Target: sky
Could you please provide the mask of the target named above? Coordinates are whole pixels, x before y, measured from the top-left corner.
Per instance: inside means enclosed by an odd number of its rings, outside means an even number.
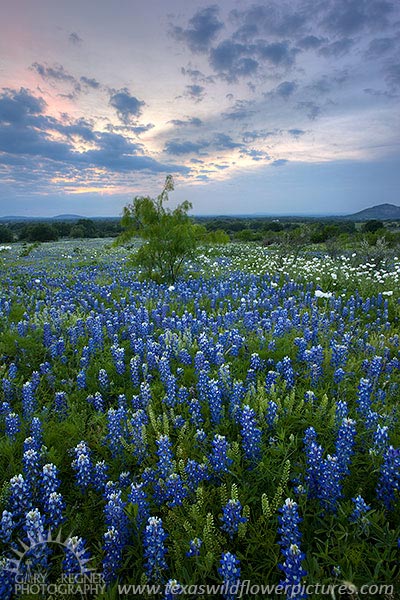
[[[135,195],[157,196],[168,173],[173,175],[176,190],[170,195],[170,207],[189,199],[195,214],[348,214],[382,202],[400,204],[400,0],[270,0],[260,1],[226,0],[219,3],[149,0],[0,0],[0,215],[50,216],[70,213],[86,216],[118,216]]]

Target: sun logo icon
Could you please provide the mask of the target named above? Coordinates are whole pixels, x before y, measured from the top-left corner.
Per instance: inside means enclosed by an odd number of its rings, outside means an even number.
[[[15,578],[22,579],[28,581],[35,578],[38,573],[42,574],[46,572],[48,567],[48,560],[51,554],[51,546],[57,545],[62,549],[64,557],[63,562],[67,571],[79,577],[88,574],[94,570],[88,564],[91,559],[82,539],[77,536],[69,536],[63,541],[61,529],[54,538],[50,529],[46,536],[40,533],[36,539],[28,536],[29,544],[19,539],[19,547],[11,549],[17,558],[8,558],[3,567],[3,569],[13,574]]]

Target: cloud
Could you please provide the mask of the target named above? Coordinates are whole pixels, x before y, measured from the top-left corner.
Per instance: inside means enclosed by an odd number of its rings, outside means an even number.
[[[370,41],[370,43],[365,55],[368,58],[378,58],[385,55],[392,50],[394,50],[396,46],[396,39],[387,37],[385,38],[376,38]]]
[[[305,134],[306,132],[303,130],[295,128],[291,129],[289,129],[288,132],[290,135],[296,138],[297,138]]]
[[[202,120],[196,117],[192,117],[190,118],[185,119],[187,120],[177,119],[173,119],[167,122],[179,127],[192,126],[199,127],[203,124]]]
[[[278,85],[275,89],[265,95],[271,97],[277,97],[285,99],[285,100],[292,96],[298,87],[298,84],[294,81],[284,81]]]
[[[197,69],[193,69],[189,64],[185,69],[185,67],[181,67],[181,71],[182,75],[190,77],[194,82],[203,83],[213,83],[215,82],[214,77],[210,76],[206,76],[204,73]]]
[[[385,78],[390,87],[393,89],[400,87],[400,63],[396,63],[398,64],[393,64],[388,66],[385,70],[386,76]]]
[[[253,103],[249,101],[238,100],[230,110],[221,114],[223,117],[230,120],[237,121],[247,119],[253,115],[255,111],[250,108]]]
[[[305,50],[318,49],[320,46],[328,41],[327,38],[322,37],[318,37],[314,35],[307,35],[301,39],[297,42],[297,46]]]
[[[321,107],[314,102],[312,101],[303,101],[298,103],[297,102],[296,108],[299,110],[305,111],[307,115],[310,120],[314,120],[320,115],[321,111]]]
[[[265,161],[269,160],[269,156],[266,152],[252,148],[248,149],[245,149],[241,151],[241,157],[246,156],[250,157],[252,160],[257,162],[261,161]]]
[[[172,27],[171,33],[177,40],[185,42],[192,52],[197,53],[206,52],[209,48],[219,32],[224,26],[218,17],[219,8],[215,5],[213,5],[197,11],[189,21],[187,29],[177,26]]]
[[[36,62],[31,65],[31,69],[40,75],[44,80],[49,81],[53,80],[68,83],[73,85],[76,91],[80,91],[80,85],[78,81],[74,76],[67,72],[62,64],[57,64],[50,66]]]
[[[189,98],[197,103],[202,101],[204,99],[205,95],[205,87],[197,84],[193,84],[191,85],[187,85],[185,88],[184,96],[188,97]]]
[[[120,89],[122,90],[112,92],[109,102],[111,106],[115,108],[118,116],[122,122],[126,124],[130,123],[131,119],[139,117],[141,115],[143,106],[145,106],[145,102],[137,99],[137,98],[131,95],[127,88]]]
[[[254,52],[254,47],[237,43],[232,40],[227,39],[222,42],[216,47],[211,49],[209,57],[209,61],[212,68],[221,76],[229,81],[235,81],[239,77],[249,76],[255,73],[259,64],[257,60],[247,55]]]
[[[257,53],[261,58],[269,60],[273,65],[280,66],[290,66],[294,63],[296,54],[298,53],[298,49],[290,49],[289,44],[287,41],[268,43],[262,42],[257,45]]]
[[[78,45],[82,44],[83,41],[81,37],[75,32],[71,32],[68,37],[69,41],[74,45]]]
[[[266,130],[255,130],[251,131],[245,131],[242,135],[242,139],[244,143],[251,143],[257,140],[262,140],[271,137],[275,136],[280,132],[277,130],[270,131]]]
[[[337,57],[342,56],[348,53],[354,44],[354,40],[349,38],[344,38],[331,43],[320,48],[318,53],[322,56],[327,57],[332,57],[330,56]]]
[[[379,30],[385,27],[388,23],[388,17],[395,7],[392,2],[384,0],[335,0],[331,5],[323,21],[323,24],[327,30],[339,35],[348,36],[359,32],[366,28]]]
[[[5,88],[0,96],[0,122],[14,124],[23,123],[28,116],[37,115],[42,114],[46,107],[46,103],[43,98],[37,98],[27,89],[21,87],[19,91],[9,89]]]
[[[231,17],[239,27],[235,35],[238,39],[251,40],[256,36],[263,35],[281,37],[290,36],[292,37],[301,33],[306,25],[310,14],[307,10],[307,6],[295,5],[295,3],[275,2],[268,1],[262,4],[254,4],[250,7],[244,10],[235,10],[231,11]]]
[[[123,173],[132,171],[169,172],[188,173],[188,168],[180,165],[165,164],[145,155],[142,146],[117,133],[95,131],[91,122],[81,119],[68,121],[67,115],[63,114],[64,122],[43,113],[47,105],[42,98],[37,98],[28,90],[22,88],[18,91],[7,89],[0,95],[0,151],[6,154],[2,158],[3,163],[11,156],[24,158],[32,171],[40,170],[50,178],[55,168],[62,172],[69,173],[71,168],[78,169],[81,177],[87,168],[100,167],[110,172]],[[76,148],[72,138],[79,137],[91,143],[92,148],[82,151]],[[59,134],[55,140],[53,133]]]
[[[83,76],[80,77],[80,82],[84,85],[93,89],[98,89],[100,88],[100,84],[97,80],[93,78],[90,78]]]
[[[270,166],[278,167],[286,165],[289,161],[286,159],[277,159],[270,163],[272,165]]]
[[[167,154],[178,155],[194,154],[198,154],[204,149],[209,147],[209,142],[205,141],[199,141],[195,142],[189,141],[181,141],[176,139],[168,141],[165,145],[164,150]]]
[[[209,141],[204,139],[195,141],[174,139],[167,142],[164,147],[164,151],[168,154],[176,155],[197,154],[203,154],[205,149],[211,149],[219,151],[231,150],[243,147],[243,144],[235,142],[233,140],[229,135],[222,133],[215,133]]]

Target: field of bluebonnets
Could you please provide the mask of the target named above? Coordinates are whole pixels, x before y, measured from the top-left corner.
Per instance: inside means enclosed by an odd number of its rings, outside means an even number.
[[[353,251],[336,258],[316,254],[284,255],[261,247],[231,244],[218,250],[208,248],[188,266],[185,275],[172,286],[146,281],[126,262],[126,249],[107,247],[105,240],[46,244],[23,253],[20,244],[1,248],[0,327],[0,463],[2,486],[0,502],[2,554],[0,572],[1,598],[14,597],[16,574],[43,572],[52,583],[89,568],[103,575],[108,589],[97,597],[118,598],[117,583],[232,583],[238,580],[286,586],[286,597],[304,597],[292,587],[299,582],[326,584],[345,581],[356,586],[385,583],[400,589],[399,556],[400,537],[399,316],[400,260],[395,256],[378,264]],[[61,528],[64,555],[44,542],[50,529],[53,540]],[[236,597],[227,585],[224,598]]]

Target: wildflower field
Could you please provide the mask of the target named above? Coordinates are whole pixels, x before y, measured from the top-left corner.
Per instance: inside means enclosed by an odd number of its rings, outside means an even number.
[[[367,586],[376,598],[378,584],[392,585],[391,599],[400,591],[400,386],[400,259],[394,256],[375,265],[354,251],[334,259],[321,254],[283,255],[258,246],[229,244],[221,249],[206,248],[173,286],[146,281],[128,263],[125,249],[108,247],[104,240],[43,244],[26,253],[18,244],[0,248],[0,420],[1,524],[0,598],[37,598],[36,590],[18,588],[17,582],[38,572],[49,585],[86,572],[101,574],[102,590],[83,597],[121,598],[121,584],[161,584],[159,598],[210,597],[195,593],[194,584],[226,584],[215,597],[238,598],[234,585],[242,581],[282,586],[279,597],[302,598],[308,594],[298,584],[344,584],[350,593]],[[55,597],[78,597],[75,590]],[[153,597],[148,586],[141,597]],[[49,543],[58,536],[63,544]]]

